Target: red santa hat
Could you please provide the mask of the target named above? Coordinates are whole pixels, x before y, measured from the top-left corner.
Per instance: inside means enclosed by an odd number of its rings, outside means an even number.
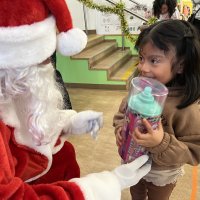
[[[87,36],[83,31],[77,28],[73,28],[71,16],[65,0],[1,0],[0,3],[0,68],[11,68],[28,66],[40,63],[52,55],[56,48],[62,55],[70,56],[78,53],[85,48],[87,41]],[[55,34],[57,29],[58,35]]]

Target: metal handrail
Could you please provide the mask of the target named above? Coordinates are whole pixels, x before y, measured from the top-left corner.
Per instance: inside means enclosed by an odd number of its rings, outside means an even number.
[[[133,11],[127,10],[129,9],[124,8],[124,11],[130,14],[135,16],[140,19],[141,19],[146,22],[148,21],[148,20],[137,14],[132,12]],[[125,37],[123,31],[122,33],[122,49],[124,52],[125,48]],[[108,2],[112,4],[112,5],[116,5],[116,3],[110,0],[105,0]],[[137,4],[138,6],[139,4],[131,0],[130,1]]]
[[[86,10],[84,3],[83,5],[83,9],[84,17],[85,27],[85,31],[88,36],[88,30],[87,23]]]
[[[131,1],[133,3],[137,4],[135,5],[141,5],[139,3],[132,0],[128,0]]]
[[[137,17],[137,18],[141,19],[146,22],[149,21],[147,19],[129,10],[125,8],[124,7],[124,11],[128,13]],[[110,0],[104,0],[114,5],[116,5],[116,3]],[[132,2],[133,2],[134,1],[132,1]],[[130,1],[131,1],[131,0],[130,0]]]

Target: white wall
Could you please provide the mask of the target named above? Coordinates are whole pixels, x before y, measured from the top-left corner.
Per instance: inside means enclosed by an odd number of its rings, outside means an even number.
[[[67,3],[71,13],[73,21],[73,23],[75,27],[79,27],[80,29],[85,30],[84,14],[83,9],[83,4],[76,0],[67,0]],[[96,27],[96,11],[88,8],[87,7],[85,8],[86,12],[87,24],[88,30],[94,30]]]
[[[78,27],[83,30],[85,30],[84,14],[83,9],[83,4],[81,3],[77,0],[66,0],[69,8],[71,12],[72,17],[74,26],[77,27]],[[86,8],[85,7],[86,11],[87,24],[88,30],[95,30],[96,28],[96,13],[97,11],[92,9]],[[152,7],[152,4],[153,0],[135,0],[136,2],[144,4],[149,6]],[[93,1],[99,4],[104,4],[109,5],[111,4],[106,4],[106,1],[104,0],[95,0]],[[123,2],[127,2],[131,3],[130,2],[129,0],[123,0]],[[114,0],[112,1],[118,2],[121,0]]]

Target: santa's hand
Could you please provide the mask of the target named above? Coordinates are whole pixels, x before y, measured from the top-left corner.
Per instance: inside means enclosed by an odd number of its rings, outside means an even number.
[[[144,176],[150,171],[151,167],[151,162],[147,162],[149,157],[147,155],[143,155],[138,158],[130,163],[126,164],[124,164],[118,167],[113,171],[115,175],[116,175],[120,183],[121,187],[121,189],[127,188],[138,183],[140,179]]]
[[[97,173],[90,174],[84,177],[72,179],[71,181],[76,183],[81,189],[85,198],[86,199],[91,200],[95,199],[96,200],[120,200],[121,198],[121,190],[122,190],[138,183],[140,179],[144,176],[150,171],[151,165],[150,163],[146,163],[148,159],[148,155],[144,155],[137,159],[132,162],[132,163],[121,165],[111,172],[109,171],[105,171]]]
[[[103,113],[101,112],[97,112],[89,110],[87,111],[83,111],[78,113],[74,115],[70,118],[71,132],[72,134],[76,134],[91,133],[91,134],[95,139],[99,130],[103,125]]]

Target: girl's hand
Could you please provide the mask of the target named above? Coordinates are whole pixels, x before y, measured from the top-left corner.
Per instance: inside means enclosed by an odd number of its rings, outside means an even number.
[[[123,143],[122,132],[122,127],[119,127],[116,132],[115,137],[116,135],[116,143],[119,148]]]
[[[160,144],[164,136],[164,133],[163,128],[161,122],[162,121],[159,121],[158,128],[155,130],[153,130],[153,129],[149,122],[145,119],[142,120],[142,121],[145,126],[147,130],[147,133],[142,133],[136,128],[132,134],[133,140],[137,142],[140,145],[144,147],[154,147]]]

